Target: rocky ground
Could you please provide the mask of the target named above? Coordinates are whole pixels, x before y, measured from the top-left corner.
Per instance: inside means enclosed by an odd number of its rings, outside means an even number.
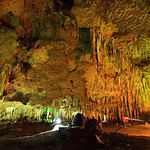
[[[18,122],[15,124],[7,124],[7,125],[3,123],[3,124],[0,125],[0,137],[15,137],[30,136],[37,134],[42,132],[51,130],[53,127],[51,123],[45,123],[47,122],[40,123],[42,122],[33,123],[26,121],[24,122]]]
[[[18,123],[11,125],[13,124],[1,124],[0,133],[0,149],[4,150],[11,149],[9,148],[16,150],[22,150],[27,148],[32,150],[32,149],[36,150],[41,149],[47,150],[56,149],[60,150],[64,149],[68,149],[73,150],[71,149],[78,148],[82,149],[85,147],[83,146],[80,147],[80,144],[75,143],[75,145],[67,140],[63,140],[63,142],[58,134],[60,134],[56,131],[52,132],[50,131],[53,127],[54,126],[50,123],[42,123],[18,122]],[[100,137],[105,144],[105,147],[100,147],[95,149],[121,150],[149,150],[150,148],[150,127],[148,126],[141,125],[139,126],[132,126],[125,128],[121,128],[116,132],[117,127],[103,127],[102,134]],[[145,132],[145,137],[144,135]]]

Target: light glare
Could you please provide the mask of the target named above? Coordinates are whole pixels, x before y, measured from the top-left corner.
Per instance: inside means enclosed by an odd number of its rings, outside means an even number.
[[[56,120],[56,124],[60,124],[61,123],[61,119],[59,118]]]

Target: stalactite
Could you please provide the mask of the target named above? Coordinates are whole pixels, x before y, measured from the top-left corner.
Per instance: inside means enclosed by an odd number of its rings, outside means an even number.
[[[124,114],[124,106],[123,99],[123,95],[121,98],[122,105],[121,108],[121,116],[125,115]]]
[[[134,99],[133,90],[135,89],[132,89],[130,95],[131,93],[131,98],[132,110],[131,109],[132,112],[131,117],[134,118],[135,117],[134,114],[134,108],[135,110],[134,103]]]
[[[96,62],[96,31],[94,27],[92,31],[93,35],[92,33],[92,37],[93,51],[93,60],[95,64]]]
[[[137,118],[137,102],[136,97],[136,93],[135,91],[134,99],[135,111],[134,109],[135,113],[135,118]]]
[[[100,108],[98,113],[99,119],[99,121],[102,122],[102,118],[101,115],[102,117],[102,112]]]
[[[106,119],[109,120],[109,109],[110,108],[106,107]]]
[[[140,99],[139,100],[139,118],[140,116],[141,111],[142,113],[142,109],[143,105]],[[139,93],[138,97],[140,95]]]
[[[110,106],[109,111],[109,119],[111,123],[112,120],[112,108]]]
[[[112,121],[116,121],[117,120],[116,115],[116,107],[114,108],[113,109]]]
[[[117,107],[116,110],[116,118],[117,122],[119,122],[121,118],[120,114],[119,110],[120,111],[119,107]]]
[[[125,100],[125,105],[126,111],[126,115],[129,117],[130,112],[129,111],[128,101],[127,97],[127,93],[126,91]]]
[[[112,113],[112,108],[109,108],[109,119],[111,123],[112,119],[112,115],[113,111]]]
[[[125,97],[124,95],[123,97],[123,106],[124,104],[123,111],[124,109],[123,115],[127,116],[126,104]]]
[[[111,114],[111,123],[114,119],[115,121],[114,114],[114,108],[112,106],[111,111],[112,111]]]
[[[119,98],[120,102],[119,113],[120,119],[122,115],[122,101],[121,97]]]
[[[104,111],[105,113],[104,107],[102,107],[101,110],[101,121],[103,121]]]
[[[132,96],[130,88],[128,91],[128,103],[129,113],[129,117],[132,117]]]
[[[140,119],[139,114],[139,109],[137,107],[137,119]]]
[[[116,95],[117,106],[116,111],[116,117],[117,115],[119,119],[120,117],[120,100],[119,95]]]

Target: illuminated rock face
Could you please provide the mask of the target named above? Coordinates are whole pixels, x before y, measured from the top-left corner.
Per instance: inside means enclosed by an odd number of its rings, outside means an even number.
[[[150,41],[148,36],[149,28],[149,21],[148,6],[143,10],[137,6],[132,8],[135,4],[130,2],[125,4],[117,2],[113,5],[112,9],[108,8],[106,4],[99,1],[102,5],[97,4],[89,1],[75,1],[73,8],[70,10],[64,10],[63,13],[53,10],[53,1],[43,1],[37,0],[24,2],[20,0],[14,2],[12,6],[8,4],[12,3],[8,0],[7,6],[1,7],[2,12],[0,16],[0,36],[1,40],[0,51],[0,95],[3,100],[20,101],[24,104],[31,106],[45,106],[55,108],[60,112],[70,117],[76,112],[81,112],[90,117],[96,117],[100,116],[101,121],[105,113],[108,121],[121,120],[123,115],[133,118],[137,118],[141,117],[142,113],[150,110],[149,94],[150,92],[150,60]],[[22,97],[15,97],[17,92],[22,92]],[[120,11],[125,7],[125,12]],[[137,25],[138,19],[142,20]],[[92,49],[89,47],[91,42]],[[138,16],[132,14],[138,13]],[[113,3],[108,4],[112,5]]]

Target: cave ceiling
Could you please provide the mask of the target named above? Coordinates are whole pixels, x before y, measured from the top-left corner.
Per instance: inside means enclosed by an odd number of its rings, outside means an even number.
[[[87,25],[86,22],[88,19],[89,21],[94,20],[93,16],[97,20],[99,16],[107,21],[111,21],[115,24],[116,24],[118,28],[118,32],[121,34],[127,34],[132,33],[141,35],[142,34],[149,35],[150,33],[150,5],[149,1],[143,0],[121,0],[123,1],[115,0],[109,0],[111,1],[105,0],[104,1],[98,0],[100,1],[92,0],[94,1],[86,0],[76,0],[74,1],[72,9],[71,7],[69,8],[75,16],[77,20],[77,21],[82,19],[81,18],[86,21],[83,21],[83,24],[79,22],[78,23],[79,26],[84,26],[88,27],[88,23]],[[54,4],[53,0],[44,0],[46,1],[34,0],[30,1],[26,0],[27,1],[21,0],[2,0],[0,10],[1,8],[0,18],[1,16],[1,22],[5,22],[7,25],[9,21],[9,25],[10,28],[15,26],[12,21],[10,25],[9,19],[10,20],[8,13],[12,12],[15,15],[21,17],[19,16],[24,16],[25,14],[32,15],[39,15],[39,12],[42,11],[48,7],[52,8]],[[65,0],[64,1],[64,3],[68,3]],[[89,23],[89,27],[92,26]],[[86,17],[83,17],[83,13],[84,15]],[[41,7],[42,4],[42,9]]]
[[[132,33],[138,35],[144,35],[149,37],[150,35],[150,5],[149,1],[143,0],[121,0],[123,1],[115,0],[109,0],[111,1],[105,0],[104,1],[98,0],[100,1],[92,0],[94,1],[86,0],[75,0],[73,4],[73,0],[72,0],[72,4],[70,4],[71,2],[67,5],[69,8],[69,4],[73,6],[71,7],[70,5],[71,12],[76,19],[79,28],[80,27],[94,27],[99,26],[98,19],[103,19],[107,22],[108,21],[110,21],[117,26],[118,30],[116,34],[116,32],[114,32],[113,36],[126,35],[130,33]],[[43,16],[47,14],[42,13],[43,17],[39,15],[41,10],[41,12],[48,11],[47,7],[48,8],[54,8],[53,4],[55,4],[53,0],[47,0],[43,1],[37,0],[28,1],[30,0],[23,1],[25,0],[2,0],[0,9],[1,11],[0,16],[0,20],[1,24],[6,26],[11,29],[14,29],[19,26],[19,19],[21,24],[21,18],[25,18],[29,21],[32,21],[30,20],[33,16],[43,21],[39,23],[45,24],[49,24],[48,19]],[[56,20],[58,19],[55,14],[55,18],[51,16],[51,19],[53,19],[57,22]],[[64,3],[68,3],[64,0],[63,2]],[[62,7],[64,10],[65,8]],[[45,18],[46,20],[43,19]]]

